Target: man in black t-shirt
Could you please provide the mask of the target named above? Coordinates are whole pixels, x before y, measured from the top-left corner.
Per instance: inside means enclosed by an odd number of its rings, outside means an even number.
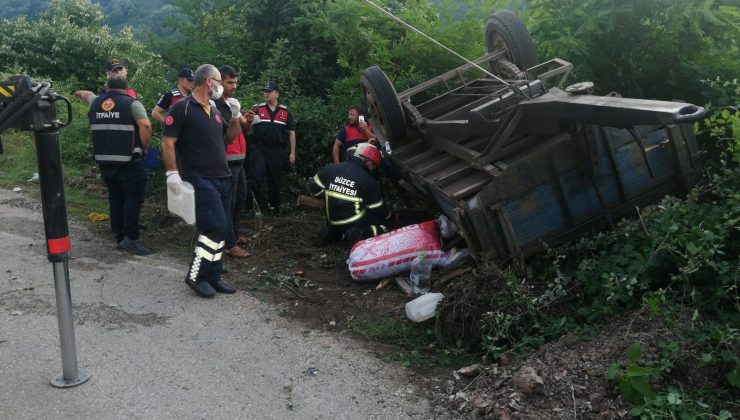
[[[183,180],[192,184],[195,194],[195,206],[196,224],[199,235],[185,282],[201,297],[211,297],[218,293],[234,293],[236,289],[222,280],[222,259],[227,231],[227,221],[230,217],[231,185],[231,175],[227,163],[224,144],[234,141],[241,128],[238,118],[232,118],[229,124],[216,107],[213,100],[219,99],[223,91],[221,76],[215,65],[205,64],[196,69],[194,80],[194,89],[191,96],[174,104],[166,117],[162,138],[162,157],[166,170],[168,190],[178,194]],[[241,115],[238,101],[232,98],[228,103],[233,117]]]

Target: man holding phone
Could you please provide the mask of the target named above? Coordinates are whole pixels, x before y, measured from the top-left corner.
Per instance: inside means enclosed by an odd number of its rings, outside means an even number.
[[[348,124],[344,125],[338,132],[333,147],[333,159],[334,163],[349,160],[357,146],[362,143],[374,143],[376,138],[372,131],[372,127],[365,121],[363,108],[359,105],[353,105],[349,108],[348,115]]]

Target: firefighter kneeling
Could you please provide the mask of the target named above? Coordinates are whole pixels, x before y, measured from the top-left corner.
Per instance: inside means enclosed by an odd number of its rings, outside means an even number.
[[[336,243],[344,239],[351,245],[362,239],[386,232],[386,226],[390,217],[390,213],[383,200],[380,182],[376,175],[381,165],[382,159],[380,150],[371,144],[363,143],[358,146],[354,153],[354,157],[348,161],[327,166],[311,179],[308,184],[310,192],[315,196],[324,195],[327,225],[320,233],[320,242],[324,245]]]

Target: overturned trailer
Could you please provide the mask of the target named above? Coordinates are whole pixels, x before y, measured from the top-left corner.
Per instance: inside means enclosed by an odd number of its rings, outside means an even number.
[[[622,98],[615,94],[594,96],[589,81],[561,88],[573,65],[557,57],[538,65],[534,45],[524,25],[511,11],[493,13],[484,25],[488,55],[399,93],[379,67],[366,68],[360,81],[379,136],[391,145],[393,158],[408,186],[432,200],[440,210],[455,223],[475,258],[525,258],[544,249],[545,244],[555,245],[591,230],[610,226],[612,222],[667,194],[684,194],[698,177],[697,164],[702,152],[698,150],[691,123],[704,115],[704,108],[686,103]],[[484,66],[491,70],[487,74],[480,70]]]

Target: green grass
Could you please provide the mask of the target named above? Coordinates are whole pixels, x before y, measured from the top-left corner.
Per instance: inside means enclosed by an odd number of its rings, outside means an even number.
[[[455,347],[442,345],[438,340],[431,322],[417,324],[406,320],[389,316],[379,319],[356,319],[351,322],[350,328],[354,332],[364,336],[374,341],[386,344],[391,344],[399,349],[385,353],[384,358],[387,362],[394,362],[406,366],[444,366],[467,365],[479,359],[479,355],[470,354],[462,342],[457,342]]]
[[[40,197],[39,183],[27,181],[38,171],[33,136],[29,133],[7,131],[2,138],[4,154],[0,156],[0,186],[10,189],[17,187],[22,188],[24,193],[35,198]],[[86,220],[90,213],[94,212],[108,214],[105,185],[99,180],[96,168],[91,159],[90,165],[84,166],[63,166],[68,216],[74,220]]]

